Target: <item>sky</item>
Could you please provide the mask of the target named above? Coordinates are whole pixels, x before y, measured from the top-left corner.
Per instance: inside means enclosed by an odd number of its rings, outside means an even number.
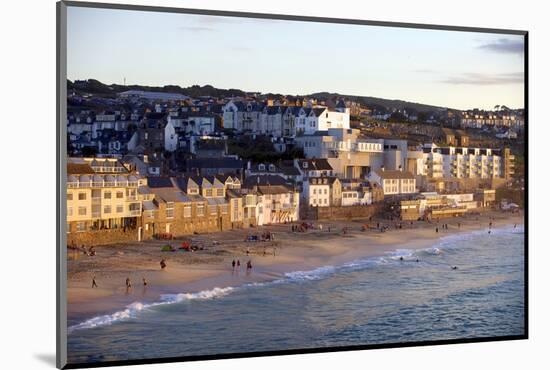
[[[523,36],[513,35],[308,22],[104,9],[68,7],[67,73],[70,80],[96,79],[104,83],[135,84],[152,86],[179,85],[183,87],[208,84],[220,88],[233,88],[249,91],[302,95],[325,91],[347,95],[370,96],[408,101],[460,109],[493,109],[496,104],[512,108],[524,108],[524,53]]]

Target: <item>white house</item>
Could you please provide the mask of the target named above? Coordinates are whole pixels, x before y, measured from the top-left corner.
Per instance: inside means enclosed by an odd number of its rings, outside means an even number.
[[[369,180],[376,183],[382,187],[385,196],[390,195],[412,194],[417,192],[416,187],[416,180],[413,174],[399,170],[386,170],[382,169],[378,171],[372,171],[369,176]]]
[[[288,187],[283,185],[269,185],[263,186],[261,185],[254,188],[257,196],[257,206],[256,210],[257,224],[260,225],[293,222],[299,220],[299,214],[300,198],[299,193]]]
[[[328,177],[312,177],[303,182],[302,199],[304,200],[305,204],[311,207],[326,207],[330,206],[331,190],[331,185]]]

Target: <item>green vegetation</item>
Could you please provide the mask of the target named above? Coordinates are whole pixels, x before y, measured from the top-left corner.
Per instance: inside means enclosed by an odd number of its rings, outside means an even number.
[[[290,160],[296,158],[303,158],[304,156],[302,149],[293,148],[283,153],[280,153],[275,150],[269,137],[263,136],[258,136],[254,139],[250,136],[246,136],[244,137],[228,139],[228,153],[237,155],[245,160],[252,160],[256,162],[276,162],[280,160]]]

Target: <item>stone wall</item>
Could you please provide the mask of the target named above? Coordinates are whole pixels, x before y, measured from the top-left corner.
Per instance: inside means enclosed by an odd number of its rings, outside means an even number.
[[[311,207],[307,210],[306,217],[311,220],[343,220],[369,218],[376,215],[383,210],[383,203],[376,203],[369,205],[346,206],[334,207]]]
[[[120,228],[118,229],[87,231],[80,232],[74,231],[67,234],[67,245],[85,246],[111,244],[136,241],[138,240],[138,229],[129,229],[131,228],[124,229]]]

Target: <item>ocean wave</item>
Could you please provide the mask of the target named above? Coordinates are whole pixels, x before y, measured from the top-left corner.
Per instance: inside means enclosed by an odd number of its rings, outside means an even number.
[[[193,300],[206,300],[221,297],[226,295],[237,289],[236,287],[229,287],[223,288],[215,287],[215,288],[192,293],[167,294],[161,295],[161,301],[150,303],[135,302],[127,306],[124,310],[118,311],[112,314],[98,316],[87,320],[81,323],[72,326],[68,328],[68,333],[81,329],[90,329],[102,326],[110,325],[116,322],[135,318],[139,312],[158,306],[171,304]]]
[[[81,323],[72,326],[68,328],[69,334],[75,330],[84,329],[89,329],[101,326],[110,325],[118,321],[129,319],[135,317],[137,313],[152,305],[144,304],[140,302],[135,302],[125,307],[125,310],[118,311],[112,314],[98,316],[87,320]]]
[[[229,294],[237,288],[233,287],[228,287],[222,288],[216,287],[210,290],[205,290],[194,293],[165,294],[161,296],[161,300],[165,303],[177,303],[185,301],[196,300],[205,300],[219,298],[225,296]]]

